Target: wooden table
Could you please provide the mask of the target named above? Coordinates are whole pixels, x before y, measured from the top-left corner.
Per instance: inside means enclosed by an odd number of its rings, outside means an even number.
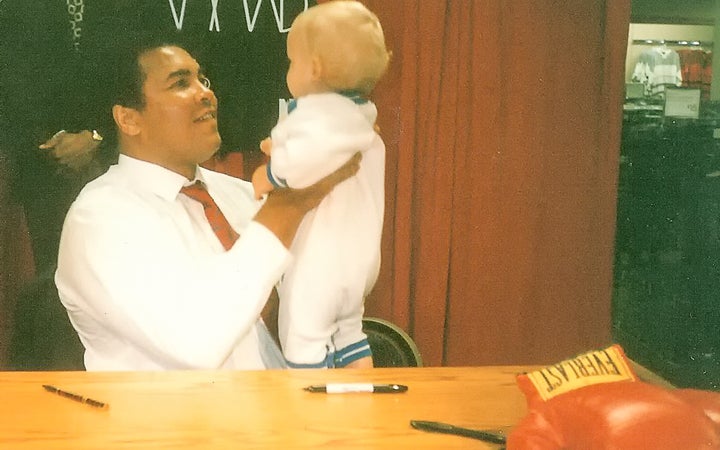
[[[534,368],[532,367],[408,368],[357,370],[282,370],[237,372],[216,371],[99,373],[75,372],[0,372],[0,449],[111,449],[115,448],[220,449],[260,448],[265,449],[390,449],[450,449],[457,448],[498,449],[496,445],[462,437],[417,431],[408,424],[411,419],[441,421],[471,428],[510,430],[526,412],[524,398],[515,383],[514,374]],[[401,394],[356,393],[352,394],[322,394],[305,392],[302,387],[328,382],[365,382],[406,384],[409,392]],[[43,383],[109,403],[109,409],[99,409],[46,392]]]

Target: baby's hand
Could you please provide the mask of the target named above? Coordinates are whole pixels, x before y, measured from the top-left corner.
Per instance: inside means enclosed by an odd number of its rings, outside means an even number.
[[[262,152],[266,155],[270,156],[271,155],[272,147],[272,140],[270,137],[263,139],[260,144],[260,148]]]
[[[254,189],[255,199],[259,200],[263,198],[264,195],[272,191],[274,187],[268,178],[267,173],[267,165],[263,164],[254,170],[251,180]]]

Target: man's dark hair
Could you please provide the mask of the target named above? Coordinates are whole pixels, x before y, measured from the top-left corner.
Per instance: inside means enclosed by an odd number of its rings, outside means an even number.
[[[116,50],[115,66],[111,91],[110,100],[112,105],[119,105],[136,109],[142,109],[145,105],[145,100],[143,92],[143,86],[146,76],[139,62],[142,55],[149,51],[160,47],[169,46],[187,47],[180,38],[180,34],[166,34],[136,33],[132,36],[129,36],[126,45]]]

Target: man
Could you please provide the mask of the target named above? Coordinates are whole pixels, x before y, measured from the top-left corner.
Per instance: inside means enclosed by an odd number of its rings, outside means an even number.
[[[288,248],[305,213],[316,206],[334,185],[356,172],[358,158],[328,178],[305,190],[278,190],[261,205],[255,201],[250,183],[199,168],[221,145],[217,125],[217,100],[196,60],[180,46],[153,43],[132,49],[120,62],[115,73],[116,96],[112,112],[118,130],[119,163],[83,189],[67,215],[61,239],[56,282],[63,303],[85,348],[86,370],[150,370],[208,368],[253,369],[282,366],[282,359],[259,316],[271,290],[289,263]],[[180,190],[200,180],[239,237],[233,245],[220,241],[208,222],[202,205]]]

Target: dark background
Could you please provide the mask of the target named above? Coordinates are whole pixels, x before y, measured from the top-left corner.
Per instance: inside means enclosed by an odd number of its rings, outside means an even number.
[[[218,2],[217,23],[212,21],[213,11],[211,0],[201,1],[187,0],[181,33],[188,41],[199,61],[205,68],[219,101],[219,125],[223,143],[220,152],[239,151],[257,151],[260,140],[267,136],[277,120],[278,98],[287,98],[289,94],[286,87],[285,78],[287,63],[285,45],[287,33],[279,31],[271,1],[262,0],[252,31],[248,31],[247,19],[242,0],[225,0]],[[176,26],[170,3],[158,1],[153,7],[142,4],[141,8],[147,9],[145,16],[152,13],[158,26],[169,31],[175,30]],[[294,17],[305,8],[304,0],[275,0],[278,11],[284,5],[284,29],[289,28]],[[252,20],[256,2],[248,1],[250,11],[247,15]],[[176,13],[180,19],[181,0],[174,0]],[[309,6],[317,3],[311,0]]]

